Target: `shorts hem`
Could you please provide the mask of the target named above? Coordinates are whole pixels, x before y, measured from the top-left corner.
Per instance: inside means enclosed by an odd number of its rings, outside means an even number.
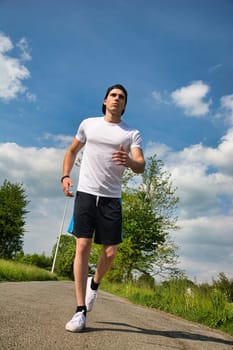
[[[123,242],[123,240],[121,240],[119,241],[112,242],[106,241],[102,242],[96,241],[94,241],[95,244],[102,245],[117,245]]]
[[[86,234],[84,233],[80,234],[72,232],[73,235],[77,238],[83,238],[92,239],[93,238],[93,234],[88,234],[90,233]]]

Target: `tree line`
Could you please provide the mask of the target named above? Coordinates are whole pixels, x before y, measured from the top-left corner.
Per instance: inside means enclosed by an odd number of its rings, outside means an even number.
[[[177,275],[181,272],[178,268],[178,250],[175,244],[170,240],[169,231],[177,229],[176,209],[179,199],[176,195],[176,191],[170,179],[170,175],[164,169],[164,164],[154,156],[147,159],[146,171],[141,175],[137,175],[128,169],[123,179],[122,196],[123,218],[123,242],[119,247],[117,257],[108,276],[109,280],[122,281],[129,280],[142,275],[149,277]],[[23,185],[19,183],[10,183],[6,179],[0,189],[0,258],[11,259],[19,258],[24,259],[23,242],[25,231],[25,217],[28,212],[27,207],[29,203]],[[55,269],[58,274],[72,277],[73,270],[72,266],[75,250],[75,239],[70,235],[65,234],[61,237]],[[93,244],[90,260],[90,271],[95,268],[100,247]],[[52,252],[52,258],[55,251],[55,246]]]

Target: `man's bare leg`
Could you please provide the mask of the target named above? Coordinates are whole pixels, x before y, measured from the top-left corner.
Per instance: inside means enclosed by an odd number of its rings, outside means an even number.
[[[97,284],[99,284],[107,271],[109,270],[113,262],[117,252],[118,245],[104,245],[102,249],[102,253],[100,256],[95,274],[94,275],[94,282]]]
[[[77,306],[84,306],[85,304],[86,285],[88,274],[88,261],[90,253],[91,247],[91,239],[83,238],[77,238],[76,241],[76,253],[74,261],[74,272],[75,286],[76,296]]]

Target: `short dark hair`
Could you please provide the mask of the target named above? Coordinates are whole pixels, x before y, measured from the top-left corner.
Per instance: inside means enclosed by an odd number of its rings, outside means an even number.
[[[109,94],[111,90],[115,89],[119,89],[123,91],[125,95],[125,107],[127,103],[127,99],[128,95],[127,91],[123,85],[119,84],[115,84],[115,85],[109,87],[106,92],[104,99],[106,99]],[[102,107],[102,111],[104,115],[106,112],[106,107],[103,103]],[[121,114],[122,116],[125,111],[125,109],[124,109]]]

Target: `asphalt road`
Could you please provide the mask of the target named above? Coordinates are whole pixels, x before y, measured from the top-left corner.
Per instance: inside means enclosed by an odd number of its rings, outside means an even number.
[[[42,349],[55,350],[78,350],[89,349],[102,350],[166,350],[226,350],[233,349],[233,338],[223,333],[208,328],[156,310],[134,305],[124,299],[113,296],[111,294],[100,291],[93,310],[88,314],[86,330],[81,333],[72,333],[65,331],[65,324],[72,316],[75,308],[74,287],[72,282],[17,282],[13,283],[0,283],[0,350],[38,350]]]

